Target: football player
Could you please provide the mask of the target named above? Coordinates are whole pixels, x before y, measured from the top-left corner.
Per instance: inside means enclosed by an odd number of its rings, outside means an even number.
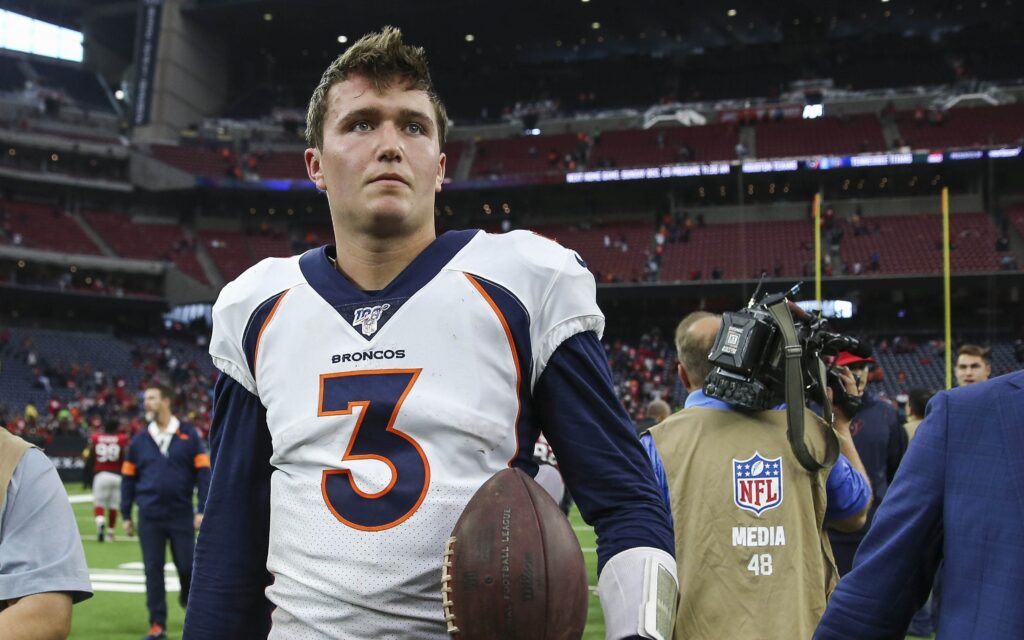
[[[104,424],[103,432],[92,433],[84,456],[90,460],[94,470],[92,486],[97,537],[98,542],[113,541],[117,522],[121,488],[121,470],[128,441],[127,433],[119,432],[119,422],[115,419],[108,419]]]
[[[305,159],[310,178],[329,203],[336,242],[292,258],[263,260],[224,288],[215,306],[210,352],[219,371],[211,432],[214,467],[186,618],[185,638],[446,638],[440,579],[444,544],[471,495],[494,473],[513,465],[535,474],[534,443],[542,430],[558,457],[560,469],[584,517],[597,530],[599,583],[608,639],[667,636],[677,591],[671,522],[629,418],[617,400],[600,336],[605,320],[595,301],[595,280],[577,254],[524,230],[497,236],[473,230],[434,234],[434,201],[445,177],[447,116],[433,89],[422,49],[404,45],[400,31],[390,28],[362,38],[328,67],[309,105]]]

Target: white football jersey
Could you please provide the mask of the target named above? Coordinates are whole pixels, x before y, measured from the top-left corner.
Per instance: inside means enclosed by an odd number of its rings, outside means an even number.
[[[443,234],[385,289],[371,295],[359,290],[335,270],[329,246],[289,259],[265,259],[224,288],[214,308],[214,330],[210,349],[215,365],[258,397],[265,407],[273,445],[268,569],[275,577],[266,594],[275,606],[271,639],[446,638],[439,581],[445,543],[468,500],[485,480],[517,459],[531,459],[537,426],[531,421],[530,392],[555,349],[567,338],[584,331],[602,332],[604,319],[596,304],[594,279],[576,253],[538,235],[521,231],[501,235],[466,231]]]

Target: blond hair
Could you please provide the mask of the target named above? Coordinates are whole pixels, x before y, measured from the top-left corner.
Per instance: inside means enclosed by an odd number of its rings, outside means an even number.
[[[440,149],[444,148],[449,123],[445,108],[434,89],[423,48],[404,44],[401,31],[393,26],[386,26],[378,33],[371,33],[362,37],[331,63],[325,71],[310,100],[306,121],[306,140],[311,147],[322,149],[324,121],[327,114],[327,97],[331,86],[347,79],[352,74],[364,75],[372,82],[379,93],[385,91],[397,81],[407,83],[409,89],[426,91],[434,109]]]

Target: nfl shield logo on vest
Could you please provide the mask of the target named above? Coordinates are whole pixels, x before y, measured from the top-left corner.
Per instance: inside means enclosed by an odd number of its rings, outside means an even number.
[[[372,336],[378,329],[378,323],[383,313],[387,310],[391,308],[391,304],[384,304],[360,308],[355,310],[352,324],[355,328],[361,326],[361,331],[364,336]]]
[[[749,458],[741,461],[733,458],[734,492],[734,503],[740,508],[751,512],[759,516],[765,511],[779,506],[783,498],[783,478],[781,457],[770,459],[762,457],[758,452]]]

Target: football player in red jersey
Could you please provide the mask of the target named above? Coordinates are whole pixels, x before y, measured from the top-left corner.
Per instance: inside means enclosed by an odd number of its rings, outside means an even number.
[[[121,476],[120,472],[128,442],[128,434],[119,431],[119,422],[115,419],[110,419],[104,424],[104,431],[91,434],[87,457],[92,460],[94,471],[93,485],[94,511],[97,530],[97,541],[113,540],[117,520],[120,495]]]

